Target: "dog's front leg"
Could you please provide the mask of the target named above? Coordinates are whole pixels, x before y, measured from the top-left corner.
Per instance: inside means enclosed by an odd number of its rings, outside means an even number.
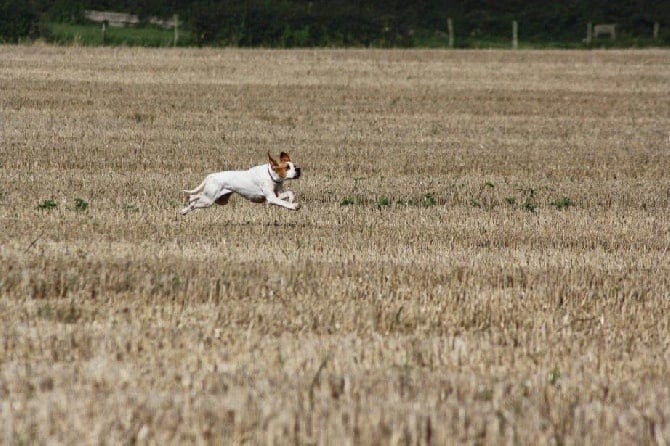
[[[279,192],[278,197],[279,199],[287,201],[290,203],[294,203],[295,201],[295,194],[291,191],[284,191],[280,193]]]
[[[300,207],[300,205],[296,203],[292,203],[284,200],[277,196],[273,194],[267,195],[266,194],[266,199],[269,204],[277,205],[289,209],[294,210],[298,210]]]

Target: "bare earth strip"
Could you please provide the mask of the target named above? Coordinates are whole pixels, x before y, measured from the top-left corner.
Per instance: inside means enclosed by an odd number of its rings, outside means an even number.
[[[665,444],[670,441],[670,61],[669,51],[487,51],[152,49],[1,46],[0,61],[0,442],[7,444],[85,443],[340,444]],[[289,185],[304,207],[297,212],[251,204],[237,197],[230,204],[178,217],[182,189],[195,187],[208,172],[253,166],[282,150],[289,151],[306,174]]]

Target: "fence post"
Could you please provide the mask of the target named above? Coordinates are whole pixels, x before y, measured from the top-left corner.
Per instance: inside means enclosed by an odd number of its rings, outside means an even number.
[[[653,38],[654,40],[658,39],[658,37],[660,30],[660,23],[658,22],[654,22],[653,29]]]
[[[104,21],[102,22],[101,31],[101,44],[104,45],[105,45],[106,35],[106,22]]]
[[[513,49],[518,49],[518,23],[515,19],[512,23],[512,45]]]
[[[179,17],[178,14],[174,14],[173,18],[174,22],[174,46],[177,46],[178,42],[179,35],[178,30]]]
[[[454,45],[454,35],[453,22],[451,18],[447,18],[448,36],[448,47],[453,49]]]
[[[587,25],[587,32],[586,43],[591,45],[593,32],[593,27],[592,22],[588,22]]]

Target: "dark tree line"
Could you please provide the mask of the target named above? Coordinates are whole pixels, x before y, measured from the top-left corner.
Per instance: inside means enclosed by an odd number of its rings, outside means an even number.
[[[493,38],[509,36],[512,20],[520,22],[519,39],[534,42],[549,42],[572,41],[585,34],[587,22],[602,23],[617,23],[621,34],[640,37],[651,37],[654,22],[660,22],[664,40],[668,34],[666,28],[670,26],[670,3],[656,0],[527,1],[519,0],[422,0],[411,2],[394,0],[147,0],[0,0],[0,40],[15,41],[21,37],[38,37],[44,23],[50,21],[79,23],[84,21],[83,10],[94,9],[133,13],[144,19],[152,16],[169,17],[178,13],[181,20],[191,31],[197,43],[254,46],[392,45],[397,46],[412,46],[420,42],[417,37],[446,32],[446,18],[452,18],[457,36],[489,36]]]

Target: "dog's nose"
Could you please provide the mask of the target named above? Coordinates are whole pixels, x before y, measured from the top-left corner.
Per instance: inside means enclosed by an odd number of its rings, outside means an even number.
[[[299,178],[301,174],[301,169],[298,167],[296,167],[296,173],[295,178]]]

